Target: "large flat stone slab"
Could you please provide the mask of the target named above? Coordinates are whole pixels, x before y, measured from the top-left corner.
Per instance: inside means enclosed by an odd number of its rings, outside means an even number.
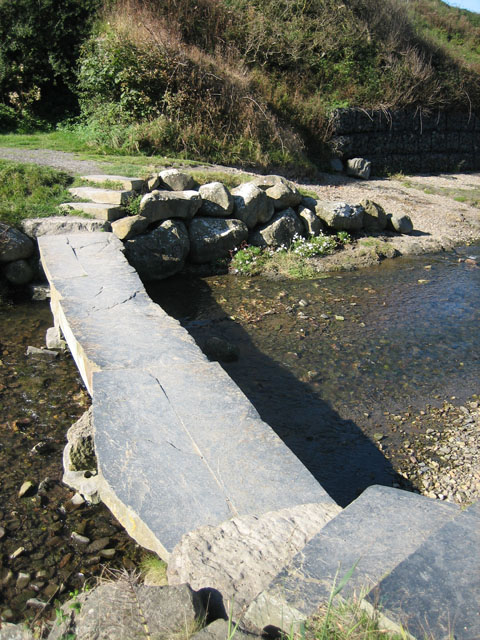
[[[325,526],[275,579],[267,590],[260,594],[250,607],[246,615],[249,624],[257,628],[274,625],[288,632],[314,613],[322,603],[327,602],[334,585],[355,566],[355,570],[342,592],[342,596],[360,595],[369,591],[387,574],[412,553],[434,533],[459,513],[459,508],[455,505],[429,499],[416,494],[381,486],[372,486]]]
[[[125,205],[138,194],[132,190],[120,190],[104,189],[86,186],[84,187],[72,187],[67,190],[76,197],[98,203],[102,203],[118,205]]]
[[[59,206],[60,210],[68,213],[72,211],[77,211],[85,213],[94,218],[101,220],[115,221],[125,216],[126,214],[125,210],[119,205],[91,202],[72,202],[68,203],[64,203]]]
[[[480,637],[480,502],[460,514],[435,533],[389,574],[367,598],[373,605],[378,603],[384,616],[402,625],[416,638],[432,637],[438,640],[448,640],[453,637],[457,640],[472,640]]]
[[[135,270],[129,265],[120,249],[124,245],[112,234],[103,233],[45,236],[38,239],[42,261],[51,289],[51,306],[56,324],[60,326],[88,390],[92,393],[92,373],[102,369],[112,369],[141,368],[150,364],[187,363],[201,363],[207,360],[186,330],[176,321],[150,300]]]
[[[101,476],[100,495],[134,538],[166,558],[184,534],[202,525],[216,525],[236,515],[258,514],[312,502],[334,503],[314,478],[267,424],[262,421],[253,406],[217,363],[181,364],[172,363],[136,370],[101,371],[93,374],[93,418],[95,433],[95,445]]]

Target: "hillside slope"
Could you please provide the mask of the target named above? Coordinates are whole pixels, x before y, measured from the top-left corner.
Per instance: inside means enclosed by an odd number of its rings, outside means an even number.
[[[112,150],[170,153],[230,164],[253,164],[259,166],[308,164],[308,159],[318,162],[325,153],[324,142],[329,136],[330,113],[335,107],[358,106],[365,108],[480,111],[480,15],[453,8],[438,0],[228,0],[103,0],[94,29],[81,48],[76,87],[81,109],[82,133],[92,146]],[[8,94],[0,92],[0,97],[8,104]]]

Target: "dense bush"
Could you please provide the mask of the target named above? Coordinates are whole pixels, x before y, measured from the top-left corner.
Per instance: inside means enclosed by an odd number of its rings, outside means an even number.
[[[215,59],[197,50],[190,50],[175,41],[163,42],[157,35],[163,33],[152,16],[143,8],[134,20],[120,20],[118,14],[110,16],[108,29],[91,37],[83,47],[79,65],[78,84],[81,106],[91,141],[100,147],[130,151],[173,153],[201,159],[234,163],[249,163],[259,165],[284,165],[301,160],[303,149],[301,138],[282,125],[245,78],[239,78],[229,69],[219,67]],[[125,27],[133,23],[137,25],[136,29]]]
[[[76,105],[75,86],[75,71],[80,44],[90,31],[91,23],[101,0],[2,0],[0,4],[0,103],[15,110],[18,121],[28,114],[33,127],[37,123],[35,117],[54,121]]]

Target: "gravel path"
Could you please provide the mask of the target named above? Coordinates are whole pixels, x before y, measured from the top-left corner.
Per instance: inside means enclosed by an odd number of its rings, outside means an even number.
[[[38,150],[32,150],[12,148],[4,148],[0,147],[0,158],[26,163],[32,163],[52,167],[56,169],[61,170],[73,175],[80,174],[99,173],[103,172],[102,167],[98,164],[92,161],[78,159],[74,153],[42,149]]]

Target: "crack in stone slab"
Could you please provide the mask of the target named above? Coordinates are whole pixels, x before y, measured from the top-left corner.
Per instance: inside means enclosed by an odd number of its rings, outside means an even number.
[[[93,306],[90,312],[101,311],[107,311],[111,310],[128,302],[132,300],[141,292],[137,290],[132,294],[128,297],[107,307],[101,307]],[[103,287],[101,289],[94,297],[96,297],[102,293]]]
[[[206,466],[209,472],[212,476],[223,494],[227,505],[230,511],[234,517],[240,515],[232,501],[228,496],[221,480],[212,468],[184,422],[176,410],[165,389],[157,377],[150,374],[160,388],[179,422],[191,441],[194,449]],[[167,442],[173,446],[171,442]]]

